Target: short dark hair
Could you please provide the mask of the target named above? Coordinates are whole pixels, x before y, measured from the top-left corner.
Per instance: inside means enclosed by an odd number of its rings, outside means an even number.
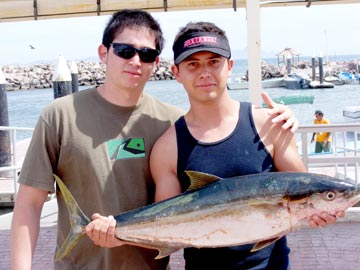
[[[318,115],[323,116],[323,112],[320,110],[316,110],[315,113],[315,115]]]
[[[117,12],[113,14],[106,26],[103,33],[102,43],[108,50],[116,35],[120,33],[126,28],[138,28],[143,27],[148,28],[152,30],[155,36],[155,45],[157,50],[162,51],[164,47],[164,39],[162,31],[160,26],[158,22],[154,18],[151,14],[145,11],[136,9],[125,9]]]

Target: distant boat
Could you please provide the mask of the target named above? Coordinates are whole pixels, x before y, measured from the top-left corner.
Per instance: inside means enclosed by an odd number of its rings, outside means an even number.
[[[285,87],[285,85],[284,78],[282,77],[280,78],[274,78],[262,80],[262,88],[274,88]],[[230,80],[229,82],[228,80],[227,86],[228,90],[245,90],[249,88],[249,84],[248,81],[239,80],[235,80],[235,81]]]
[[[331,83],[335,85],[343,85],[345,84],[345,80],[342,79],[338,77],[334,76],[326,76],[324,79],[325,82]]]
[[[287,89],[295,90],[304,89],[308,89],[311,81],[308,79],[298,74],[292,73],[284,77],[285,84]]]
[[[338,78],[345,81],[345,84],[359,84],[359,76],[360,75],[349,72],[341,72],[338,74]]]
[[[360,118],[360,105],[358,106],[348,106],[343,109],[343,116],[351,118]]]
[[[274,102],[286,105],[295,104],[302,104],[304,103],[313,104],[314,100],[314,96],[310,95],[309,96],[299,95],[290,95],[292,96],[288,96],[274,97],[272,98]],[[266,107],[268,106],[264,103],[263,103],[262,107]]]

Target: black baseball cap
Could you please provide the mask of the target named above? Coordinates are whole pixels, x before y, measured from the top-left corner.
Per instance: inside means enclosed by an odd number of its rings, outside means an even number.
[[[174,43],[173,47],[174,57],[174,63],[177,64],[181,63],[184,60],[191,55],[195,53],[203,51],[207,51],[215,53],[227,58],[230,58],[231,54],[231,50],[227,39],[215,33],[207,32],[193,32],[185,35]]]
[[[323,116],[323,112],[320,110],[316,110],[315,113],[315,115],[319,115]]]

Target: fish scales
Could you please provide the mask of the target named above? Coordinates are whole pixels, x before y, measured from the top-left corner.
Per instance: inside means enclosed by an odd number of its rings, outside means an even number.
[[[360,201],[359,186],[354,183],[323,175],[308,173],[273,172],[227,178],[222,179],[212,175],[192,171],[188,172],[191,184],[188,191],[175,197],[131,211],[116,216],[116,229],[115,236],[129,244],[158,249],[159,253],[158,258],[166,256],[179,249],[189,247],[220,247],[254,243],[253,251],[262,248],[290,232],[309,225],[309,219],[312,215],[324,212],[335,213],[339,211],[344,211]],[[54,175],[69,210],[69,216],[75,224],[71,224],[71,230],[63,245],[56,253],[56,260],[65,256],[83,235],[79,227],[84,229],[90,220],[84,215],[69,191],[59,178]]]
[[[259,197],[282,196],[294,196],[314,193],[315,192],[323,192],[329,188],[328,182],[331,181],[334,188],[339,189],[351,188],[356,189],[351,184],[344,181],[326,176],[306,173],[288,173],[279,172],[277,173],[266,173],[242,176],[223,179],[210,185],[197,190],[187,192],[172,198],[125,213],[116,217],[117,223],[120,225],[138,223],[151,218],[154,220],[158,218],[181,214],[196,209],[207,208],[213,205],[225,204],[234,201],[252,199]]]
[[[116,235],[123,240],[135,242],[142,242],[146,239],[147,243],[162,243],[168,246],[181,247],[213,247],[230,246],[251,243],[262,240],[265,236],[276,236],[288,232],[290,225],[290,214],[285,205],[278,204],[277,211],[273,211],[273,205],[270,212],[265,206],[264,211],[258,211],[258,205],[253,205],[249,204],[245,201],[237,201],[230,204],[214,206],[210,208],[174,216],[163,218],[153,222],[145,222],[132,225],[122,226],[119,224]],[[254,225],[263,228],[256,231],[250,235],[249,231],[254,231]],[[286,204],[286,199],[282,202]]]

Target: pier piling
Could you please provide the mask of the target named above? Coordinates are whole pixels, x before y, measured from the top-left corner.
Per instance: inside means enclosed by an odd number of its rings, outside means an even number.
[[[324,79],[323,68],[323,57],[321,56],[319,56],[319,80],[320,84],[323,84]]]
[[[316,61],[315,56],[314,54],[311,60],[312,66],[312,81],[315,81],[316,79]]]
[[[78,72],[78,68],[75,62],[73,61],[71,61],[70,66],[70,70],[72,82],[72,93],[78,92],[79,90]]]
[[[72,83],[71,74],[66,62],[65,58],[63,56],[59,56],[56,64],[55,69],[53,76],[53,83],[54,99],[62,97],[68,95],[72,93]]]
[[[286,63],[287,74],[290,74],[291,72],[291,59],[292,58],[288,57]]]

